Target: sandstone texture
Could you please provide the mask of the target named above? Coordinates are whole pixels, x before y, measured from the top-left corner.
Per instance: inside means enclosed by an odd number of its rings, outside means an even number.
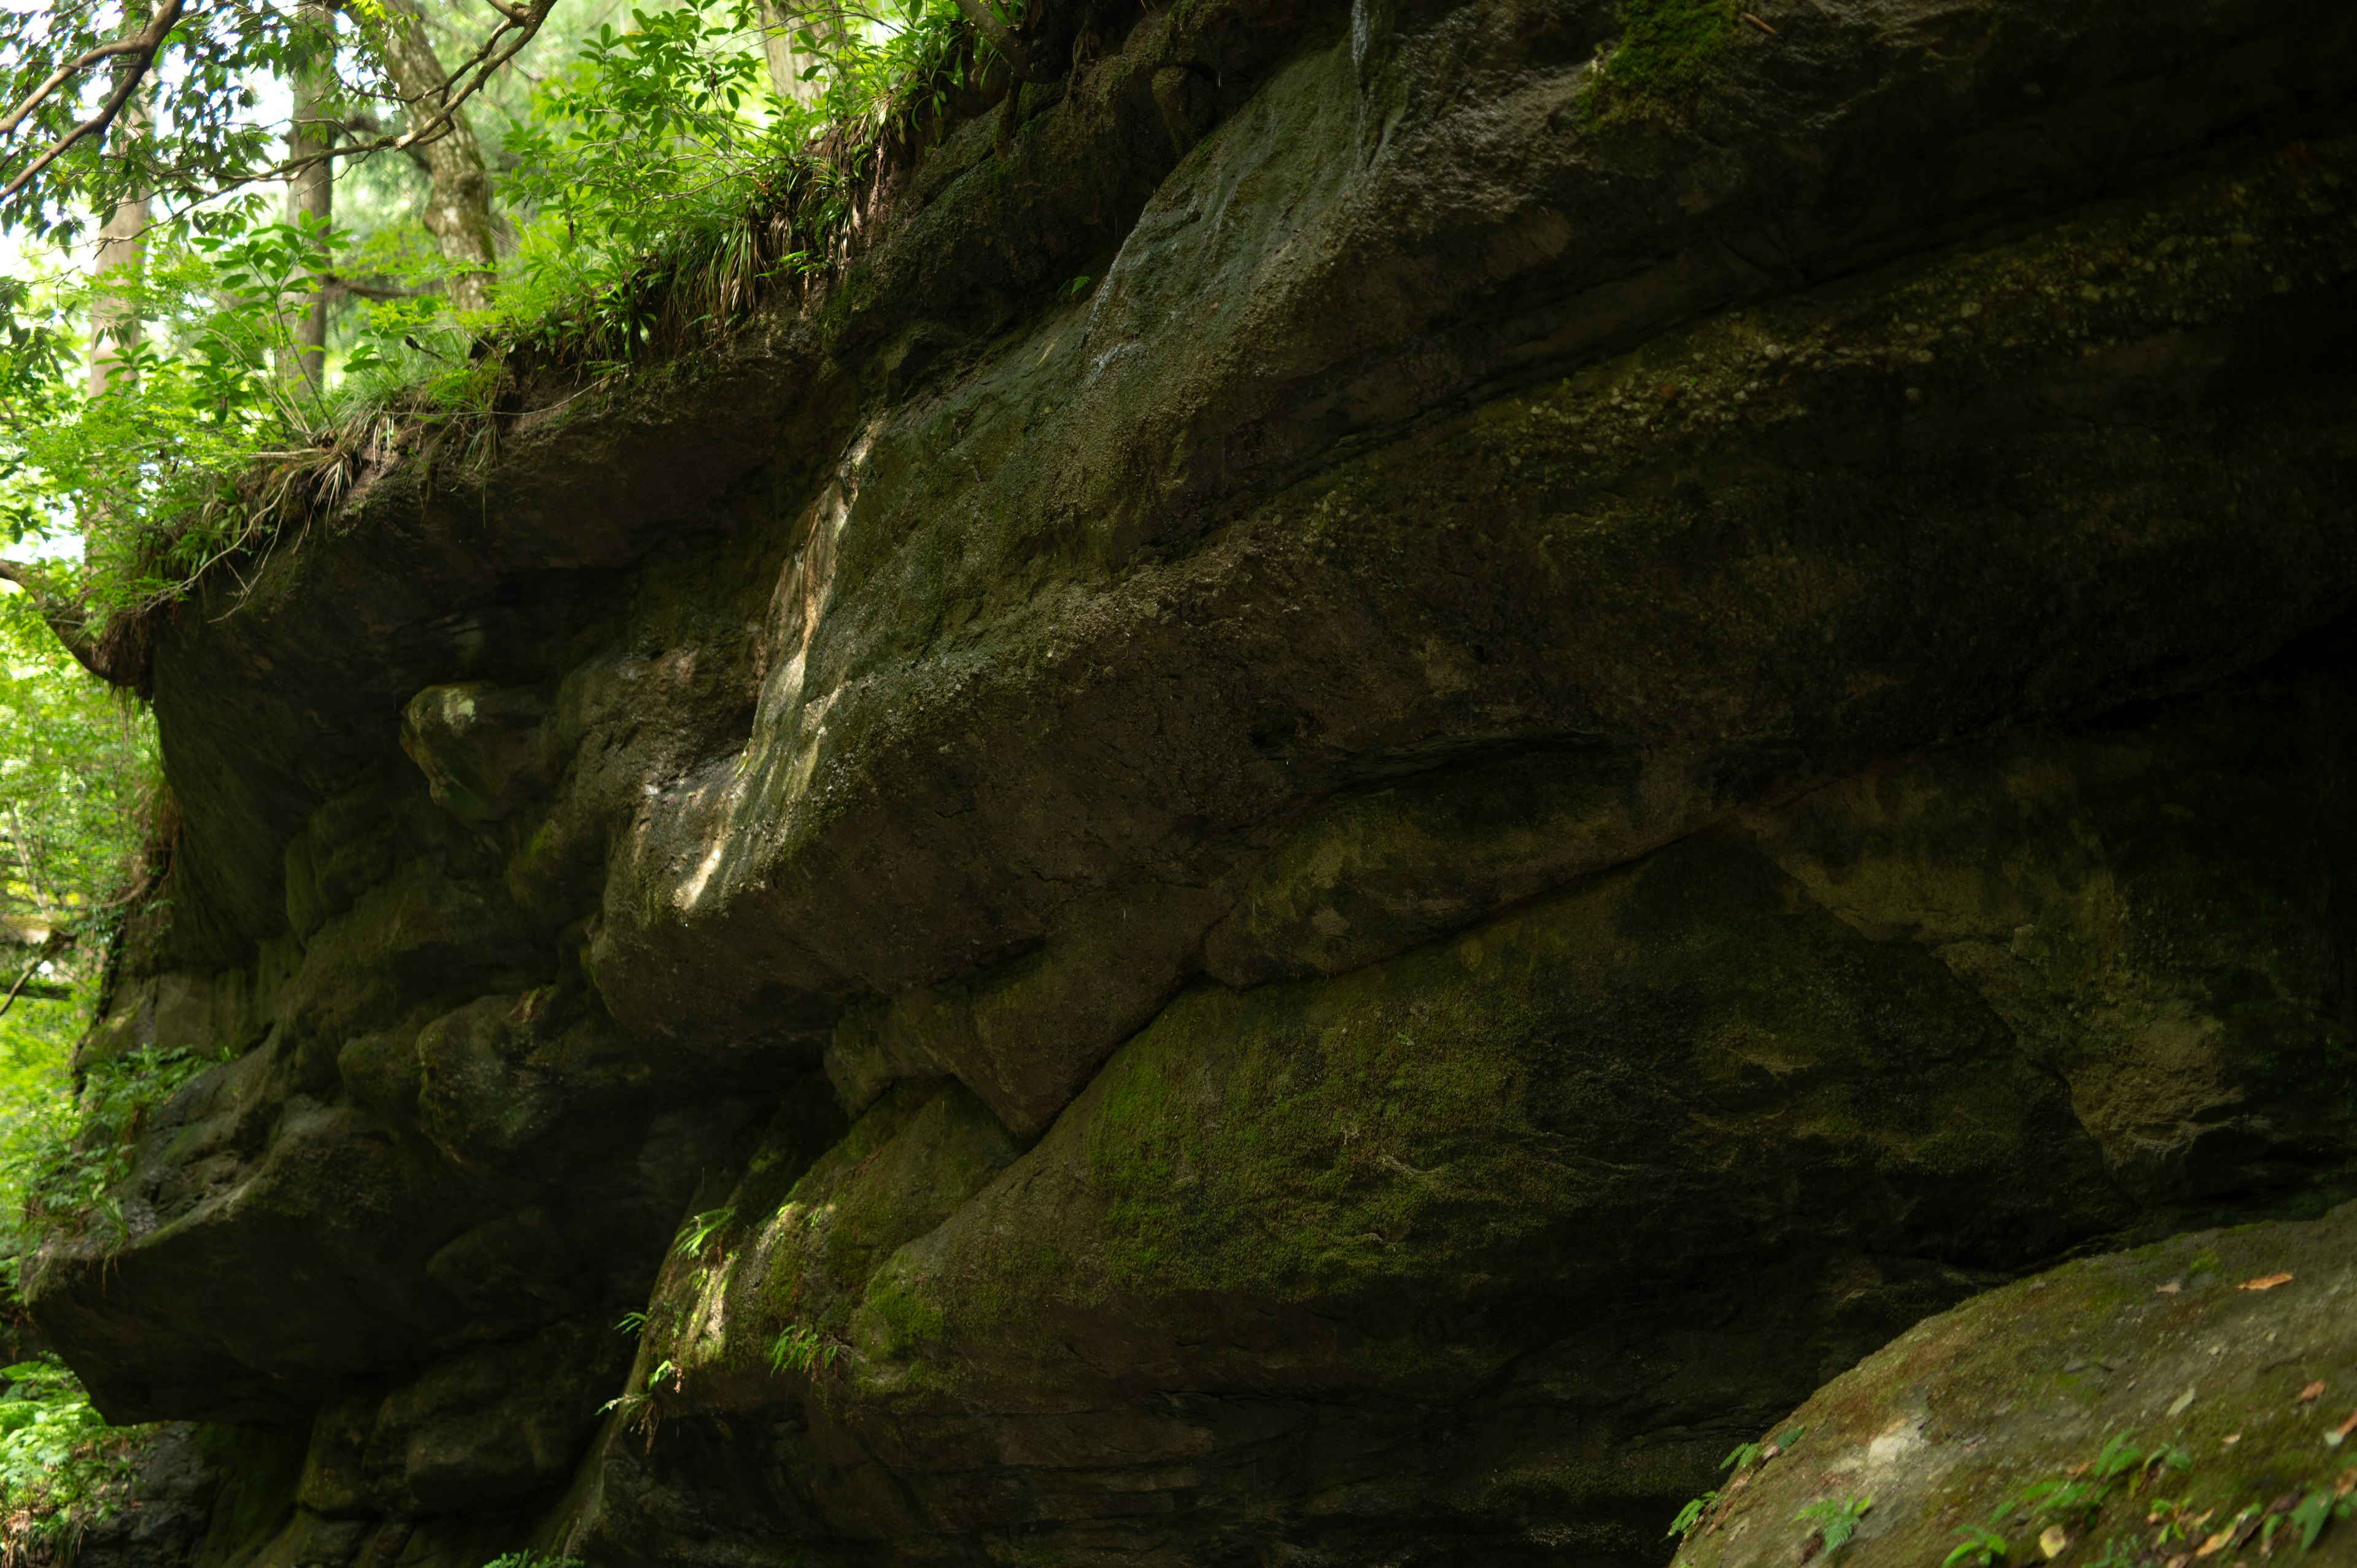
[[[2065,1325],[2014,1312],[2110,1281],[2154,1380],[2166,1315],[2304,1310],[2332,1287],[2330,1206],[2357,1190],[2357,12],[2333,0],[1778,0],[1743,14],[1710,0],[1198,0],[1133,16],[993,153],[994,115],[924,152],[848,274],[705,350],[594,392],[535,390],[465,455],[423,433],[377,457],[343,506],[155,628],[150,681],[182,826],[160,896],[134,918],[87,1061],[185,1049],[220,1061],[120,1129],[129,1175],[26,1267],[29,1309],[113,1420],[205,1423],[211,1522],[181,1559],[214,1568],[470,1568],[522,1548],[606,1565],[1663,1563],[1663,1527],[1727,1453],[1874,1352],[1686,1547],[1688,1556],[1811,1551],[1791,1516],[1852,1449],[1908,1434],[1847,1554],[1932,1553],[1956,1508],[2129,1415],[2022,1392],[2002,1442],[1914,1393],[1930,1345],[1998,1370]],[[2127,1287],[2177,1252],[2280,1234],[2305,1259],[2281,1294]]]

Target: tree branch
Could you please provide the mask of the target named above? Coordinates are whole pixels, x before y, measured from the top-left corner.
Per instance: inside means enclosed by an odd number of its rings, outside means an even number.
[[[394,100],[409,109],[421,102],[434,103],[436,112],[400,134],[386,134],[257,170],[226,182],[210,195],[219,195],[242,185],[286,178],[319,164],[339,158],[364,156],[390,149],[415,158],[420,149],[449,134],[461,106],[533,38],[556,0],[532,0],[531,5],[513,7],[516,14],[501,23],[467,61],[447,75],[437,87],[414,95],[397,93]],[[500,48],[500,38],[512,29],[520,35]]]
[[[130,38],[92,50],[60,68],[0,124],[0,137],[9,134],[71,75],[104,59],[123,58],[131,63],[121,71],[115,87],[95,113],[52,144],[36,161],[0,189],[0,202],[12,198],[62,154],[88,136],[104,134],[145,79],[165,38],[182,17],[186,0],[166,0],[145,29]]]
[[[35,607],[66,650],[90,672],[112,683],[112,679],[95,641],[89,633],[89,611],[80,600],[57,592],[42,573],[21,564],[0,559],[0,579],[14,583],[33,599]]]
[[[556,0],[531,0],[523,5],[499,0],[492,6],[503,18],[471,56],[429,92],[397,99],[412,111],[413,124],[402,134],[384,134],[242,174],[206,192],[206,199],[250,184],[287,179],[322,164],[391,150],[410,156],[449,134],[460,108],[534,38]],[[166,37],[185,13],[188,0],[163,0],[158,15],[140,35],[94,51],[62,69],[60,78],[106,58],[132,58],[135,61],[99,111],[45,151],[33,165],[0,188],[0,201],[15,196],[74,144],[108,129],[150,70]],[[56,90],[46,82],[6,122],[12,124]],[[414,106],[426,103],[433,111],[420,119]]]
[[[988,0],[956,0],[959,9],[1007,62],[1013,73],[1024,81],[1044,85],[1056,80],[1053,75],[1043,71],[1033,59],[1028,48],[995,14]]]
[[[71,996],[70,988],[60,984],[34,983],[34,977],[40,966],[76,940],[75,935],[60,929],[50,931],[31,961],[0,1004],[0,1015],[4,1015],[20,994],[32,994],[36,999],[57,1000]]]

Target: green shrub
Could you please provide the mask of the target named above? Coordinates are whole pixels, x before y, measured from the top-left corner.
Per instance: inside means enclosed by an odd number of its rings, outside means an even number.
[[[89,1524],[113,1511],[113,1497],[130,1475],[147,1428],[111,1428],[92,1407],[80,1380],[57,1359],[48,1357],[0,1369],[10,1386],[0,1396],[0,1515],[5,1515],[0,1553],[12,1562],[69,1561]]]

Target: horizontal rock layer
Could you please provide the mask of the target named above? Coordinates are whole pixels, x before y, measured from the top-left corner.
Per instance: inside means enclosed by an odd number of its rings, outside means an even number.
[[[157,628],[153,687],[184,834],[84,1060],[152,1045],[227,1057],[132,1126],[119,1227],[65,1228],[27,1270],[30,1306],[110,1414],[253,1427],[207,1561],[474,1566],[525,1540],[598,1563],[931,1561],[1643,1561],[1725,1448],[1929,1312],[2102,1239],[2322,1204],[2350,1176],[2347,778],[2357,348],[2353,17],[2332,5],[1793,2],[1746,25],[1704,5],[1182,5],[1144,19],[995,157],[983,124],[924,155],[886,235],[828,292],[770,312],[726,348],[511,418],[477,466],[401,454],[241,589]],[[1647,50],[1704,39],[1682,77]]]

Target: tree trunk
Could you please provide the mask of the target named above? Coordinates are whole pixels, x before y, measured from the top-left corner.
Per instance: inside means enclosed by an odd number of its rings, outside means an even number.
[[[824,56],[802,51],[796,36],[807,27],[822,41],[840,38],[843,25],[839,5],[791,0],[758,0],[765,57],[771,85],[780,97],[806,107],[814,104],[823,90],[823,81],[802,80],[803,72],[823,60]]]
[[[481,149],[462,110],[454,113],[445,132],[419,146],[432,185],[424,220],[445,258],[461,269],[449,281],[451,302],[461,310],[488,309],[498,268],[490,207],[491,184]],[[368,25],[371,40],[414,127],[426,124],[441,114],[447,75],[412,0],[393,0],[382,8],[382,19]]]
[[[289,162],[325,154],[332,140],[333,51],[327,4],[307,2],[297,9],[297,28],[315,29],[319,53],[297,66],[293,81],[293,106],[286,140]],[[300,381],[315,398],[323,391],[328,317],[327,275],[316,274],[308,299],[290,313],[287,348],[282,351],[281,378],[291,385]],[[297,170],[287,181],[286,221],[324,230],[332,220],[333,170],[323,161]]]
[[[87,385],[91,396],[103,394],[120,379],[133,380],[135,373],[122,368],[122,351],[138,341],[142,330],[134,292],[144,260],[145,236],[151,220],[149,196],[144,188],[135,189],[112,209],[96,240],[94,270],[101,282],[90,306],[91,342]],[[126,106],[113,132],[119,145],[144,135],[149,124],[144,92]]]

